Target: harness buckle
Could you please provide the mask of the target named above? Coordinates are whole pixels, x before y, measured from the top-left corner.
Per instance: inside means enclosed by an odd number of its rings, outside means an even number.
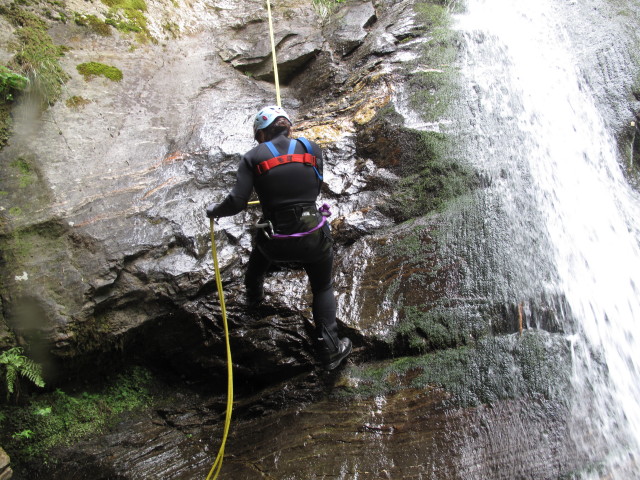
[[[264,223],[256,223],[256,227],[261,228],[263,233],[267,238],[267,239],[271,240],[273,235],[274,235],[274,231],[272,223],[270,220],[266,220],[266,222]],[[266,230],[268,229],[269,231]]]

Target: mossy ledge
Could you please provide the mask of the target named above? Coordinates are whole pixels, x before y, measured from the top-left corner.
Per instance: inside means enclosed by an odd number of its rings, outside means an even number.
[[[94,77],[102,76],[115,82],[120,82],[123,78],[123,72],[116,67],[96,62],[88,62],[77,65],[76,70],[88,81]]]
[[[30,395],[23,399],[22,405],[0,404],[0,442],[10,454],[13,464],[19,466],[30,463],[39,465],[53,461],[48,454],[54,448],[72,444],[89,435],[104,432],[117,421],[121,414],[149,407],[152,403],[154,379],[149,371],[139,367],[132,367],[126,372],[109,376],[99,387],[89,386],[63,391],[59,389],[54,391]]]
[[[16,2],[8,5],[0,5],[0,14],[16,28],[14,44],[15,54],[7,65],[9,70],[28,79],[30,84],[29,93],[37,99],[43,109],[55,103],[60,97],[63,85],[69,77],[60,65],[59,58],[66,52],[66,47],[54,44],[52,39],[48,33],[46,21]],[[11,133],[12,125],[10,114],[16,91],[11,91],[9,95],[0,95],[0,148],[6,144]]]

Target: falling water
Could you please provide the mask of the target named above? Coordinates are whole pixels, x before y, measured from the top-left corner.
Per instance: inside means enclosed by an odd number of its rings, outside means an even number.
[[[571,311],[566,313],[563,328],[573,348],[572,434],[577,448],[585,453],[599,473],[582,473],[584,479],[605,472],[612,478],[633,478],[640,452],[640,334],[640,296],[635,279],[640,271],[640,197],[627,184],[620,169],[615,140],[605,123],[584,72],[579,70],[570,39],[563,26],[572,3],[555,0],[524,2],[513,0],[469,0],[466,13],[458,18],[458,27],[468,41],[462,75],[469,85],[473,113],[471,122],[477,136],[489,138],[491,147],[477,154],[478,168],[499,180],[498,171],[509,170],[504,186],[504,195],[524,195],[536,204],[530,210],[538,213],[538,230],[530,226],[530,235],[544,236],[549,247],[548,259],[556,273],[545,278],[545,289],[565,297]],[[529,271],[531,281],[536,283],[535,272]],[[524,213],[513,211],[513,219]]]

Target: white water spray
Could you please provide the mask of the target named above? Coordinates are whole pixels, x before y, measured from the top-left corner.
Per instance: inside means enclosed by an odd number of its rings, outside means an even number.
[[[467,14],[460,17],[460,29],[470,35],[481,35],[481,41],[469,42],[469,59],[463,72],[482,92],[483,109],[499,110],[496,115],[509,117],[511,131],[495,132],[496,135],[519,132],[515,153],[525,156],[536,200],[547,230],[558,277],[557,285],[549,286],[566,297],[577,325],[575,334],[571,338],[574,344],[575,419],[588,414],[587,430],[601,435],[606,443],[606,458],[593,458],[594,462],[606,461],[612,478],[624,478],[638,460],[640,452],[640,287],[640,198],[627,184],[620,169],[613,136],[608,131],[587,85],[578,69],[562,26],[563,17],[558,1],[519,2],[515,0],[470,0]],[[486,42],[491,42],[493,51],[501,51],[501,58],[486,56]]]

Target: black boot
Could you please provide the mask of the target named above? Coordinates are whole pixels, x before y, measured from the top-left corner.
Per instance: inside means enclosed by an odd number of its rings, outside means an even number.
[[[320,357],[325,369],[328,370],[332,370],[338,367],[342,361],[352,352],[352,343],[350,339],[345,337],[339,340],[337,348],[329,348],[326,342],[323,341],[320,346]]]
[[[265,295],[264,290],[261,286],[260,288],[246,288],[245,307],[248,309],[254,309],[258,307],[260,303],[264,300]]]

